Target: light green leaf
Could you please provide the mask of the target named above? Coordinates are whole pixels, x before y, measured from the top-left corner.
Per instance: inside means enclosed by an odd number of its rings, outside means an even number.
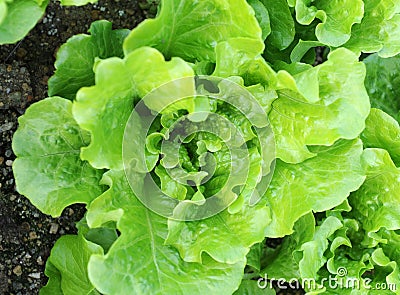
[[[83,88],[78,92],[76,100],[73,105],[73,114],[80,127],[91,132],[92,138],[90,145],[82,149],[81,158],[89,161],[96,168],[122,169],[122,145],[124,129],[138,97],[143,97],[154,89],[167,82],[180,78],[193,76],[193,71],[184,61],[178,58],[174,58],[170,61],[165,61],[163,56],[155,48],[143,47],[131,53],[123,59],[111,58],[101,61],[96,67],[96,85],[88,88]],[[147,97],[146,104],[152,108],[165,106],[170,97],[166,96],[160,101],[158,97]],[[179,92],[185,91],[178,87]]]
[[[260,83],[271,88],[274,88],[276,83],[276,74],[263,58],[260,56],[263,51],[263,45],[256,40],[245,38],[233,38],[224,42],[220,42],[216,47],[216,66],[213,75],[225,78],[233,76],[241,76],[244,80],[246,85],[252,85]]]
[[[80,6],[85,5],[89,3],[95,3],[98,1],[96,0],[60,0],[61,4],[64,6]]]
[[[256,18],[262,30],[262,38],[264,41],[271,32],[270,21],[270,20],[268,11],[261,1],[259,0],[247,0],[247,1],[252,7],[254,9]]]
[[[348,196],[353,191],[359,188],[365,179],[364,172],[361,166],[361,162],[362,144],[360,140],[354,140],[352,141],[340,141],[330,147],[318,147],[311,149],[317,156],[298,164],[287,164],[281,161],[277,162],[273,178],[266,194],[268,201],[268,205],[272,211],[272,221],[267,228],[267,237],[282,237],[293,232],[292,228],[295,222],[302,216],[311,211],[320,212],[330,209],[342,203]],[[281,210],[283,206],[286,210]]]
[[[349,198],[350,204],[363,225],[363,228],[368,232],[375,232],[383,227],[390,230],[395,230],[400,229],[400,168],[397,168],[392,161],[387,151],[380,149],[365,149],[363,156],[363,163],[367,174],[367,178],[359,190],[353,193]]]
[[[78,203],[88,204],[95,198],[102,193],[103,189],[98,183],[104,171],[94,169],[87,163],[80,159],[80,149],[89,143],[89,135],[81,130],[73,118],[71,111],[72,103],[62,98],[52,97],[41,101],[30,106],[25,114],[19,118],[19,127],[13,137],[13,150],[17,157],[13,164],[13,168],[17,189],[20,193],[28,197],[31,202],[44,213],[54,216],[59,216],[64,208],[71,204]]]
[[[122,233],[105,256],[96,255],[92,257],[89,263],[89,275],[90,279],[99,291],[105,294],[173,294],[232,294],[238,287],[242,278],[245,262],[245,258],[233,264],[225,264],[216,262],[209,257],[204,257],[202,264],[183,261],[176,249],[165,244],[165,239],[168,231],[167,224],[167,219],[152,212],[148,209],[134,196],[126,179],[123,171],[111,171],[106,174],[106,179],[112,186],[108,191],[91,204],[88,213],[88,225],[93,226],[98,226],[105,222],[112,220],[117,221],[117,228]],[[113,216],[113,212],[120,212]]]
[[[271,34],[267,38],[266,43],[266,47],[270,47],[271,45],[281,50],[285,49],[291,44],[294,39],[295,34],[294,21],[292,17],[286,0],[261,0],[261,1],[267,9],[269,13],[270,18]]]
[[[251,246],[263,240],[265,236],[265,228],[271,222],[269,208],[265,207],[265,203],[261,202],[251,207],[246,201],[237,213],[230,214],[228,208],[216,215],[205,220],[185,222],[169,220],[168,225],[169,232],[166,243],[177,248],[185,261],[198,262],[202,262],[202,254],[206,253],[216,260],[225,263],[235,263],[242,260],[249,251]],[[224,245],[229,244],[229,249]]]
[[[70,99],[74,99],[78,90],[82,87],[94,85],[95,81],[93,69],[96,58],[104,59],[113,56],[122,58],[123,54],[122,45],[123,41],[130,31],[126,29],[112,31],[112,23],[103,20],[92,23],[89,31],[91,35],[82,34],[73,36],[64,44],[60,48],[57,53],[57,58],[55,64],[56,72],[48,81],[49,90],[48,91],[50,96],[58,95]]]
[[[396,165],[400,167],[400,127],[398,122],[390,116],[381,110],[372,108],[369,116],[366,121],[366,127],[361,135],[365,148],[379,148],[387,150]]]
[[[285,238],[279,246],[275,249],[268,249],[266,257],[266,267],[260,272],[260,276],[265,277],[266,274],[270,278],[281,278],[287,281],[293,278],[300,278],[301,276],[298,261],[294,256],[295,252],[299,250],[302,244],[312,240],[315,232],[315,220],[313,215],[311,212],[298,219],[293,227],[293,233]]]
[[[46,285],[40,289],[39,295],[64,295],[61,288],[61,274],[59,270],[51,263],[49,259],[48,259],[46,263],[45,274],[49,279]]]
[[[364,14],[364,4],[362,0],[344,0],[319,1],[297,0],[295,8],[296,10],[296,18],[299,23],[303,25],[309,25],[316,18],[322,21],[320,22],[315,29],[315,33],[319,41],[329,46],[338,47],[346,42],[350,39],[352,26],[357,23],[360,23]]]
[[[163,0],[161,3],[161,9],[155,19],[147,19],[131,32],[124,44],[124,50],[125,54],[143,46],[149,46],[157,48],[168,59],[174,56],[180,57],[188,61],[203,60],[214,62],[215,58],[214,48],[220,41],[226,41],[231,38],[244,37],[258,40],[262,45],[261,29],[254,15],[254,11],[248,3],[244,0],[204,0],[200,1],[182,0]]]
[[[14,43],[20,40],[27,35],[30,30],[35,26],[44,13],[48,3],[48,0],[44,1],[40,4],[33,0],[19,0],[5,3],[4,2],[0,3],[0,8],[6,8],[7,10],[3,12],[0,12],[0,45],[5,44],[9,44]]]
[[[378,52],[379,56],[384,57],[389,57],[394,56],[400,52],[400,2],[391,0],[364,0],[364,16],[360,24],[356,24],[353,26],[350,39],[344,46],[359,54],[360,52],[369,53]]]
[[[232,294],[235,295],[275,295],[276,293],[274,289],[272,288],[268,288],[262,289],[258,286],[257,281],[253,280],[243,280],[238,290],[237,290]]]
[[[365,85],[371,100],[371,106],[382,110],[390,115],[400,122],[400,81],[399,77],[400,61],[400,56],[396,56],[391,58],[381,58],[376,54],[368,56],[364,61],[367,71],[365,82]]]
[[[39,294],[44,295],[49,294],[53,295],[58,293],[49,293],[56,289],[51,287],[56,285],[55,284],[52,276],[55,275],[60,284],[61,292],[60,294],[69,295],[77,294],[96,295],[100,294],[95,289],[89,280],[87,266],[91,255],[96,254],[101,254],[104,252],[100,246],[88,241],[82,236],[67,235],[61,237],[52,248],[51,253],[45,268],[50,270],[45,274],[50,275],[49,281],[52,283],[45,287]]]
[[[370,110],[369,99],[364,86],[365,68],[363,64],[359,62],[356,55],[345,49],[338,49],[330,53],[327,62],[292,77],[286,72],[279,72],[278,77],[281,90],[278,91],[279,98],[272,103],[272,110],[269,114],[269,118],[275,136],[277,157],[288,163],[298,163],[316,155],[308,148],[313,145],[331,145],[340,138],[347,139],[352,139],[357,137],[365,127],[365,122]]]

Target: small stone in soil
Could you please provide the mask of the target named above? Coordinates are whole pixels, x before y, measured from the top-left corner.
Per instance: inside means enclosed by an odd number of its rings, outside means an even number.
[[[51,234],[56,234],[58,231],[59,225],[55,223],[51,223],[50,229],[49,232]]]
[[[36,279],[40,279],[40,273],[36,272],[37,273],[32,273],[28,275],[30,277]]]
[[[16,265],[18,266],[14,267],[13,272],[15,275],[20,276],[22,275],[22,269],[20,265]]]

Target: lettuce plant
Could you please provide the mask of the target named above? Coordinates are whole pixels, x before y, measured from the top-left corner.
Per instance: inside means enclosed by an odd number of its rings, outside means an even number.
[[[0,0],[0,45],[5,44],[11,44],[17,42],[27,35],[29,31],[33,28],[43,15],[50,0]],[[65,6],[72,6],[70,5],[79,6],[89,3],[93,3],[98,1],[96,0],[60,0],[61,4]]]
[[[87,215],[77,224],[78,235],[64,236],[56,243],[46,264],[47,283],[40,294],[275,294],[275,287],[286,288],[296,283],[310,294],[400,294],[400,171],[398,167],[400,159],[397,84],[399,1],[370,1],[234,0],[163,0],[156,18],[146,20],[133,30],[111,30],[111,24],[104,21],[92,23],[90,34],[72,37],[58,52],[55,75],[49,81],[50,97],[32,105],[20,119],[12,146],[17,157],[13,165],[17,189],[44,213],[59,217],[64,208],[73,203],[86,203]],[[317,64],[311,48],[322,45],[326,53]],[[277,246],[272,244],[273,238],[281,238]],[[364,59],[361,53],[374,53]]]

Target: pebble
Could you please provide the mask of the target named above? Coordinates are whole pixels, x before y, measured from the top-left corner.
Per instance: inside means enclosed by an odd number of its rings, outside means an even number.
[[[10,150],[6,150],[5,155],[6,157],[10,157],[12,155],[12,151]]]
[[[2,157],[0,157],[0,165],[2,165],[4,161],[4,158]]]
[[[18,266],[14,267],[13,272],[15,275],[20,276],[22,275],[22,267],[20,265],[16,265]]]
[[[55,223],[51,223],[50,229],[49,232],[51,234],[56,234],[58,231],[59,225]]]
[[[11,167],[13,163],[13,161],[11,160],[7,160],[6,163],[7,166]]]
[[[36,279],[40,279],[41,275],[40,277],[40,273],[36,272],[34,273],[28,274],[29,277]]]
[[[33,231],[29,233],[29,239],[32,240],[37,239],[37,235],[36,232]]]
[[[5,123],[1,125],[0,126],[0,132],[3,132],[11,130],[13,127],[13,122],[8,122],[6,123]]]
[[[17,197],[15,196],[17,195],[11,195],[10,197],[10,201],[15,201]]]

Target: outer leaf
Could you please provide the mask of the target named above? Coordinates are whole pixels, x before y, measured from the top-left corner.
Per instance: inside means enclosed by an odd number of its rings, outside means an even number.
[[[33,0],[17,0],[19,1],[7,2],[7,15],[0,13],[0,18],[4,19],[0,23],[0,44],[9,44],[14,43],[22,39],[37,23],[44,13],[48,3],[48,0],[44,1],[40,4]],[[4,1],[0,8],[6,7]]]
[[[390,230],[395,230],[400,229],[400,169],[395,166],[390,158],[389,154],[385,150],[377,149],[366,149],[363,155],[364,164],[367,174],[367,178],[365,182],[358,191],[352,194],[350,198],[350,203],[358,216],[362,219],[363,228],[368,232],[375,232],[383,227]]]
[[[272,221],[267,230],[267,237],[282,237],[293,232],[292,228],[295,222],[302,216],[311,211],[319,212],[328,210],[342,203],[352,191],[358,189],[365,179],[364,173],[361,167],[361,161],[362,145],[360,140],[354,140],[352,141],[341,141],[330,147],[322,147],[312,150],[319,155],[314,158],[310,159],[298,164],[287,164],[281,161],[277,162],[274,175],[266,195],[268,199],[268,204],[272,211]],[[334,191],[331,187],[335,187]],[[286,209],[282,210],[282,206]]]
[[[89,277],[99,291],[105,294],[163,294],[230,294],[238,288],[243,274],[245,259],[233,264],[217,263],[208,257],[204,258],[203,264],[184,262],[175,248],[163,244],[167,234],[167,219],[153,213],[143,206],[133,194],[126,179],[123,171],[111,171],[106,174],[105,180],[113,186],[102,196],[91,205],[88,214],[88,221],[90,226],[97,226],[110,220],[118,220],[117,227],[122,234],[111,248],[106,256],[93,256],[89,263]]]
[[[72,102],[58,97],[53,97],[41,101],[32,105],[23,116],[19,118],[19,127],[13,137],[13,150],[17,157],[13,165],[14,174],[18,191],[29,198],[32,203],[43,212],[55,216],[59,216],[65,207],[74,203],[89,203],[95,198],[102,193],[102,187],[98,184],[103,172],[92,168],[88,163],[81,160],[79,155],[81,148],[89,143],[89,135],[81,130],[73,118],[71,112]]]
[[[48,259],[46,263],[46,267],[45,272],[46,275],[49,279],[46,285],[40,289],[39,295],[64,295],[61,288],[61,274],[59,270],[51,263],[49,259]]]
[[[365,122],[370,110],[369,99],[364,86],[365,68],[363,64],[359,62],[357,56],[345,49],[339,49],[330,53],[328,61],[318,66],[294,76],[294,79],[285,72],[279,72],[278,75],[282,90],[278,91],[279,98],[273,102],[269,118],[275,135],[277,157],[288,163],[297,163],[314,156],[307,146],[314,145],[331,145],[340,138],[349,139],[356,138],[365,127]]]
[[[102,254],[103,252],[101,247],[84,239],[83,236],[78,236],[68,235],[62,237],[57,241],[52,250],[46,267],[50,267],[51,271],[57,269],[59,273],[60,285],[62,292],[61,294],[67,295],[71,294],[88,294],[92,295],[99,294],[94,288],[90,281],[89,282],[87,267],[91,255],[96,254]],[[42,295],[55,293],[48,293],[53,290],[48,287],[41,291]],[[54,272],[49,274],[51,275],[56,273]],[[52,281],[52,277],[50,277],[50,282]]]
[[[62,45],[57,53],[57,59],[55,63],[56,71],[54,75],[50,78],[48,83],[49,89],[48,91],[50,96],[58,95],[70,99],[74,99],[78,90],[82,87],[94,85],[95,81],[93,69],[96,58],[104,59],[110,57],[123,57],[122,42],[130,31],[126,29],[112,31],[112,23],[102,20],[92,23],[89,31],[91,35],[82,34],[73,36],[63,45]]]
[[[200,1],[182,0],[163,0],[161,3],[161,10],[156,18],[146,20],[133,30],[124,43],[124,50],[126,54],[142,46],[151,46],[156,48],[163,53],[166,58],[177,56],[189,61],[200,60],[215,61],[215,57],[214,48],[219,42],[228,40],[230,38],[245,37],[257,40],[262,44],[261,29],[254,15],[254,10],[249,6],[245,0],[204,0]]]
[[[361,23],[353,26],[350,40],[344,45],[358,54],[361,52],[368,53],[378,52],[379,55],[383,57],[389,57],[394,56],[400,52],[400,13],[400,2],[391,0],[364,0],[365,5],[364,8],[365,13]]]
[[[391,58],[380,58],[377,54],[373,54],[364,59],[367,71],[365,82],[365,85],[371,100],[372,107],[378,108],[384,111],[393,117],[398,121],[400,121],[400,79],[398,74],[400,66],[400,56],[396,56]]]
[[[400,166],[400,127],[398,122],[384,112],[378,109],[372,108],[370,114],[367,119],[366,124],[366,128],[361,135],[363,142],[365,147],[370,148],[377,148],[386,149],[397,166]]]
[[[315,33],[319,41],[329,46],[337,47],[345,43],[350,39],[352,26],[356,23],[360,23],[364,14],[364,4],[362,0],[348,0],[320,1],[298,0],[296,3],[296,18],[299,23],[303,25],[310,25],[315,18],[322,20],[316,27]]]
[[[83,88],[78,92],[76,101],[73,106],[74,117],[82,128],[90,131],[92,135],[91,144],[82,150],[81,157],[89,161],[95,168],[115,168],[122,169],[122,144],[124,128],[133,109],[136,96],[143,97],[149,92],[167,82],[175,79],[192,76],[194,71],[180,58],[174,58],[166,63],[163,56],[156,50],[148,47],[143,47],[129,54],[124,60],[113,58],[101,61],[96,68],[96,85],[89,88]]]
[[[267,38],[266,42],[267,48],[271,45],[281,50],[287,48],[291,44],[294,39],[295,34],[294,21],[292,17],[286,0],[261,0],[267,9],[270,17],[271,35]]]

